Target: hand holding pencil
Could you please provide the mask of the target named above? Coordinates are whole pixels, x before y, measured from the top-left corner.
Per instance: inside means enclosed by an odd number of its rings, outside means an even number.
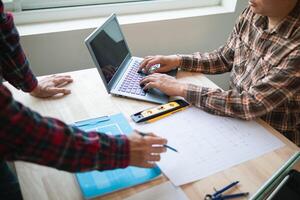
[[[155,162],[160,161],[161,157],[160,158],[160,154],[166,152],[167,148],[175,152],[179,152],[176,149],[168,145],[167,144],[167,140],[156,135],[152,133],[146,133],[135,130],[133,134],[129,136],[130,144],[130,165],[132,165],[142,167],[150,168],[155,166]]]
[[[130,156],[130,160],[129,165],[134,166],[149,168],[151,168],[155,166],[155,162],[157,162],[161,160],[160,154],[166,152],[166,148],[167,147],[163,146],[167,144],[167,140],[158,136],[154,135],[156,134],[150,133],[145,135],[139,134],[141,133],[137,131],[133,131],[135,132],[128,137],[129,141],[130,150],[129,154]]]
[[[175,152],[178,152],[176,149],[166,144],[163,145],[163,146]],[[149,134],[141,132],[138,131],[138,135],[139,134],[144,137],[144,136],[148,136]]]

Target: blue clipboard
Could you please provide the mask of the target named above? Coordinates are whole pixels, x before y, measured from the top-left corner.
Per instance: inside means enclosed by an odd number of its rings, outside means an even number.
[[[123,189],[130,187],[152,180],[157,177],[161,174],[161,170],[157,167],[150,169],[134,167],[128,167],[124,169],[119,169],[103,171],[95,171],[79,173],[75,174],[84,198],[89,199],[100,196]],[[92,130],[112,135],[124,134],[126,135],[131,134],[133,130],[122,113],[114,115],[101,117],[77,122],[74,125],[81,129],[85,131],[92,131]]]

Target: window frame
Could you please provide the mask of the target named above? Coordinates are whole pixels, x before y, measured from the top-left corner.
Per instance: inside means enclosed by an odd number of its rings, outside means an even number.
[[[15,20],[16,24],[41,23],[54,21],[71,20],[108,16],[112,13],[116,13],[120,15],[137,14],[146,13],[167,11],[171,10],[175,10],[192,9],[204,7],[221,6],[224,0],[167,0],[141,1],[125,3],[120,3],[97,5],[76,6],[72,7],[53,8],[33,10],[28,10],[28,6],[24,11],[21,4],[23,0],[12,0],[13,2],[5,3],[6,10],[14,10]]]

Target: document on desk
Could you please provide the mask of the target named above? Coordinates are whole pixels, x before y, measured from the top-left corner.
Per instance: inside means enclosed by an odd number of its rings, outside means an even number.
[[[216,173],[243,162],[250,160],[284,146],[284,143],[267,131],[264,127],[253,121],[245,121],[231,118],[212,115],[194,107],[192,107],[152,123],[146,124],[136,124],[132,125],[138,130],[145,132],[152,132],[168,139],[168,144],[178,150],[178,152],[168,151],[162,155],[161,160],[158,165],[167,177],[177,186],[192,182]]]
[[[136,194],[128,198],[124,199],[125,200],[188,200],[187,196],[185,194],[181,189],[181,188],[175,186],[170,182],[166,182],[159,185],[155,186],[151,188]]]

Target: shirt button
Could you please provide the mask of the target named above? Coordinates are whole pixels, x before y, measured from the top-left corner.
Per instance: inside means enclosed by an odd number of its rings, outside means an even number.
[[[272,44],[272,42],[270,41],[266,41],[265,43],[266,47],[270,47]]]

